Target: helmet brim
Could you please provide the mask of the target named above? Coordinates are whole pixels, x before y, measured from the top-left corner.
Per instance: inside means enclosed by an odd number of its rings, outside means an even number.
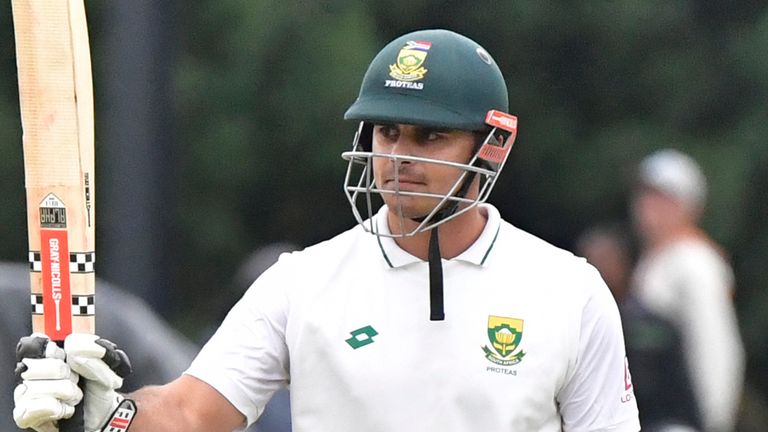
[[[405,124],[474,131],[485,129],[484,118],[475,119],[454,111],[440,104],[417,97],[405,97],[399,94],[391,94],[357,99],[344,115],[344,120],[354,120],[372,123]]]

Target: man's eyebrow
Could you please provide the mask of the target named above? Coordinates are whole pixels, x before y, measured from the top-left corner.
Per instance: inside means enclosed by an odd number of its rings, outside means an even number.
[[[453,128],[438,126],[417,126],[417,130],[421,131],[430,132],[446,133],[458,130]]]
[[[441,126],[433,126],[411,125],[416,127],[415,128],[416,133],[424,134],[427,133],[449,133],[459,131],[459,129]],[[400,124],[395,122],[375,122],[373,127],[388,127],[393,128],[400,129]]]

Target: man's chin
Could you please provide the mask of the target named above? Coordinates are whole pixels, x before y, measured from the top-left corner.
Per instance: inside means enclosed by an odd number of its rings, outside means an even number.
[[[410,208],[402,206],[398,208],[397,205],[388,205],[388,210],[392,219],[397,220],[401,218],[404,220],[409,221],[419,222],[425,219],[429,215],[430,211],[428,210],[422,210]]]

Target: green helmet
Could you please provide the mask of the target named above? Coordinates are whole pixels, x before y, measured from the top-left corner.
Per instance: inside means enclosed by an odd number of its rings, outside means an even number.
[[[413,231],[390,236],[409,236],[432,229],[485,201],[505,163],[517,131],[517,118],[508,114],[508,99],[506,85],[500,70],[489,54],[477,43],[459,34],[446,30],[423,30],[401,36],[385,46],[373,60],[364,77],[359,96],[345,114],[345,119],[360,121],[351,151],[343,152],[341,156],[349,162],[345,179],[345,190],[354,215],[367,231],[375,232],[375,228],[364,222],[373,220],[375,195],[424,196],[441,198],[431,212],[418,218],[419,226]],[[394,164],[413,162],[445,165],[445,161],[401,155],[375,153],[371,147],[373,124],[406,124],[430,127],[476,131],[482,139],[478,140],[474,155],[465,163],[451,164],[462,172],[451,190],[425,193],[383,189],[375,184],[372,163],[374,159],[388,159]],[[480,177],[479,193],[474,198],[468,198],[465,193],[475,177]]]
[[[477,131],[486,129],[485,118],[489,110],[508,112],[508,97],[506,85],[500,70],[487,51],[469,38],[448,30],[437,29],[418,31],[401,36],[384,47],[372,61],[364,77],[358,98],[346,112],[344,119],[361,121],[411,124]]]

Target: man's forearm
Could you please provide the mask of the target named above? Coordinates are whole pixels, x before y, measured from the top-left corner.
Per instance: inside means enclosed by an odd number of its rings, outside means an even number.
[[[126,396],[136,402],[137,412],[129,432],[183,431],[188,432],[230,432],[245,425],[245,417],[241,414],[219,393],[211,387],[195,378],[185,375],[180,378],[168,384],[160,386],[146,386]]]
[[[165,393],[163,386],[146,386],[126,396],[128,398],[134,400],[137,406],[137,413],[130,428],[131,432],[151,431],[192,430],[185,422],[184,416],[179,411],[178,407],[164,400],[163,394]]]

